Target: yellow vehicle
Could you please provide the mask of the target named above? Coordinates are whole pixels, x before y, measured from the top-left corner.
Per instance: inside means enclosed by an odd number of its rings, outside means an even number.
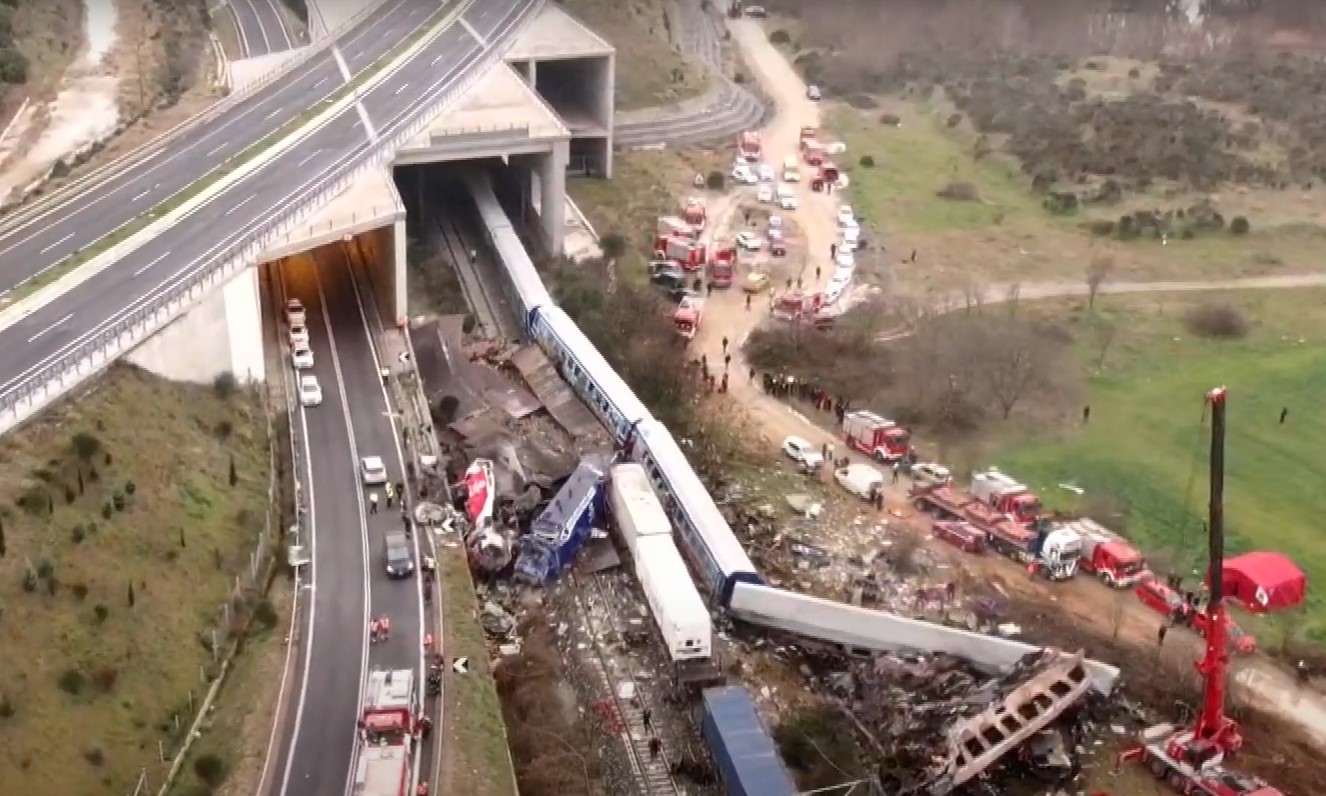
[[[755,294],[761,293],[768,289],[770,284],[770,277],[768,273],[762,272],[751,272],[747,276],[743,284],[743,290],[748,293]]]

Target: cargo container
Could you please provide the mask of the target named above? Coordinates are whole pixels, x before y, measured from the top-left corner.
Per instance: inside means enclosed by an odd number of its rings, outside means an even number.
[[[731,796],[794,796],[799,791],[778,754],[774,741],[758,714],[754,702],[746,689],[737,687],[707,688],[703,693],[703,709],[702,734],[714,760],[725,792]]]

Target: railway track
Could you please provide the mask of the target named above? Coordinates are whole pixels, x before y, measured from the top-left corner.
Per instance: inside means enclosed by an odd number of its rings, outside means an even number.
[[[498,272],[493,255],[486,240],[477,231],[473,222],[475,211],[463,189],[456,190],[454,186],[448,186],[434,196],[436,203],[431,213],[440,249],[452,262],[457,273],[466,302],[489,337],[504,339],[516,339],[519,335],[511,326],[507,303],[496,289]]]
[[[591,656],[583,661],[596,683],[598,692],[609,695],[595,703],[605,724],[616,731],[627,752],[631,771],[639,792],[645,796],[685,796],[686,792],[673,780],[666,743],[655,758],[650,752],[650,739],[655,737],[653,728],[645,723],[645,711],[653,712],[649,697],[626,653],[614,654],[603,641],[606,636],[625,639],[617,619],[629,610],[612,592],[612,587],[601,573],[583,577],[570,574],[569,581],[576,608],[590,637]]]

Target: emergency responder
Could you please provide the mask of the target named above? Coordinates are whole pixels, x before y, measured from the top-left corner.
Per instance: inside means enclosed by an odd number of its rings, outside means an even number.
[[[395,494],[393,482],[387,481],[384,486],[384,490],[386,498],[386,504],[387,508],[392,508]]]
[[[378,509],[378,496],[376,492],[371,492],[369,496],[370,510],[370,514],[376,514]]]
[[[1300,684],[1306,684],[1309,682],[1311,675],[1310,667],[1306,660],[1300,659],[1296,665],[1296,671]]]

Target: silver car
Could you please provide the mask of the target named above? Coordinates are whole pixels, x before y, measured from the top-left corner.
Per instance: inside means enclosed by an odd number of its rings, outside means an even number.
[[[377,456],[366,456],[361,459],[360,466],[361,476],[363,484],[367,486],[383,485],[387,483],[388,477],[385,466],[381,458]]]

